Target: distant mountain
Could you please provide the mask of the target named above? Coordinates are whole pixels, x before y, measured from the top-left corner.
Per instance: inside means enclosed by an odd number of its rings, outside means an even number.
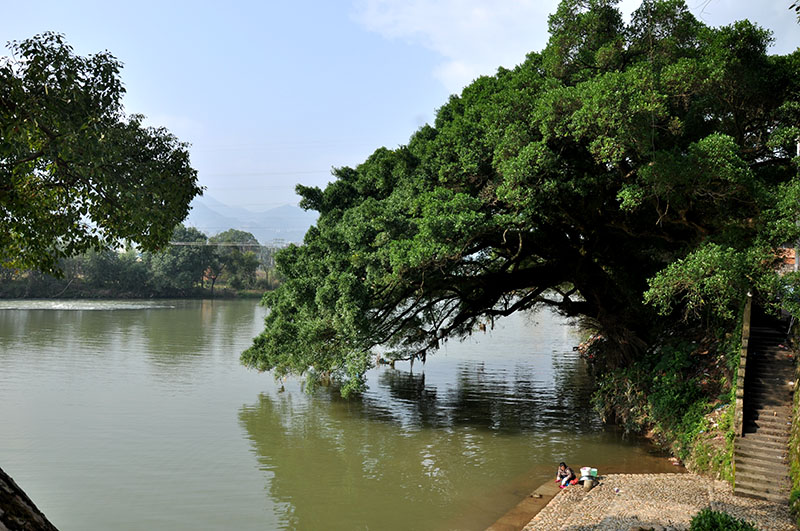
[[[229,206],[209,196],[201,196],[192,201],[190,213],[183,224],[195,227],[209,236],[212,236],[230,229],[236,229],[250,232],[263,244],[269,244],[277,241],[301,243],[308,228],[316,222],[317,216],[316,212],[308,212],[291,205],[285,205],[261,212],[256,212],[243,208]]]

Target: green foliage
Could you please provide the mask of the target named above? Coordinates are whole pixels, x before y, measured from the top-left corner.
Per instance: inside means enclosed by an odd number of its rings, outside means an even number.
[[[172,228],[186,216],[191,199],[200,193],[195,170],[190,167],[188,148],[163,128],[144,127],[140,115],[125,116],[121,100],[125,91],[119,75],[121,63],[107,52],[84,57],[76,56],[61,34],[46,33],[29,39],[8,44],[14,56],[0,58],[0,209],[4,225],[0,235],[0,266],[22,268],[33,267],[46,271],[57,271],[58,260],[92,249],[111,248],[126,240],[135,241],[143,250],[156,250],[168,241]]]
[[[257,240],[251,235],[244,233],[247,252],[230,253],[231,247],[219,247],[207,245],[207,236],[196,229],[178,225],[173,232],[172,242],[193,245],[172,245],[159,252],[141,252],[130,246],[125,251],[100,250],[61,260],[57,265],[63,274],[59,278],[33,271],[0,268],[4,282],[0,286],[0,298],[97,297],[202,297],[215,295],[212,283],[208,293],[204,289],[213,267],[218,267],[221,253],[232,257],[235,263],[231,268],[238,276],[230,275],[221,282],[226,295],[232,295],[231,290],[251,289],[239,295],[259,296],[279,282],[270,261],[272,250],[251,245]],[[262,278],[257,278],[259,268],[264,272]],[[258,249],[257,254],[249,249]]]
[[[615,421],[628,431],[638,433],[650,432],[656,441],[671,448],[672,452],[694,470],[712,473],[725,480],[730,477],[733,445],[732,430],[733,397],[730,386],[731,377],[736,368],[731,359],[737,357],[737,342],[731,338],[706,339],[698,342],[673,337],[665,340],[629,367],[608,371],[600,375],[597,389],[593,397],[594,406],[606,419]]]
[[[209,243],[218,245],[213,248],[209,273],[214,283],[219,275],[232,287],[237,290],[256,287],[256,271],[261,262],[256,250],[260,253],[261,247],[256,239],[251,233],[234,229],[230,229],[208,239]],[[262,255],[261,259],[271,260],[271,255]]]
[[[726,513],[705,508],[693,517],[690,526],[690,531],[757,531],[757,527],[743,520],[734,517]]]
[[[523,64],[478,79],[439,108],[434,123],[418,130],[404,147],[377,150],[359,166],[335,169],[333,182],[323,189],[298,186],[302,207],[321,213],[302,245],[284,250],[275,260],[285,283],[263,300],[270,309],[263,332],[241,358],[244,364],[263,370],[355,380],[357,388],[378,347],[397,359],[424,359],[448,338],[464,337],[476,327],[514,312],[547,305],[566,315],[586,318],[606,339],[604,367],[625,367],[642,358],[667,325],[680,318],[711,327],[730,325],[748,288],[763,290],[776,301],[793,286],[774,280],[772,250],[800,235],[800,180],[793,154],[800,104],[800,53],[782,57],[766,55],[770,33],[745,21],[723,28],[706,28],[679,0],[645,1],[626,27],[612,0],[564,0],[550,19],[551,40],[541,53],[530,53]],[[648,406],[659,408],[683,400],[691,381],[677,380],[680,396],[662,396]],[[629,400],[634,407],[639,392],[631,392]]]
[[[734,408],[732,399],[727,405],[718,406],[717,410],[709,415],[713,417],[716,411],[722,411],[717,417],[717,426],[711,425],[707,431],[699,432],[691,444],[691,450],[686,463],[692,471],[718,478],[725,481],[732,482],[734,478],[733,473],[733,459],[735,434],[733,430],[733,416]]]
[[[157,291],[185,293],[191,290],[194,286],[202,283],[204,274],[210,259],[211,249],[204,245],[195,246],[189,245],[178,245],[169,247],[160,253],[148,255],[147,260],[149,267],[153,273],[152,282]],[[180,242],[206,244],[207,236],[196,228],[179,225],[173,230],[172,241]]]

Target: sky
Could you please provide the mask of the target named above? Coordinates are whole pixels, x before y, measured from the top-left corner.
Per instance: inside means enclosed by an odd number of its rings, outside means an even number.
[[[556,10],[557,0],[323,0],[207,2],[203,0],[151,1],[31,0],[5,3],[0,21],[0,45],[47,31],[63,33],[78,55],[109,51],[124,64],[121,76],[127,91],[124,101],[126,112],[146,115],[148,125],[165,127],[190,146],[191,160],[207,196],[232,206],[261,211],[300,201],[293,190],[297,183],[322,187],[331,180],[330,168],[360,164],[377,148],[404,145],[419,127],[433,120],[437,108],[479,75],[493,75],[499,66],[511,68],[523,61],[527,52],[543,50],[548,38],[547,16]],[[746,18],[774,32],[773,53],[790,53],[800,45],[800,24],[788,8],[793,0],[687,0],[688,7],[699,20],[713,27]],[[618,4],[626,20],[640,1],[623,0]]]

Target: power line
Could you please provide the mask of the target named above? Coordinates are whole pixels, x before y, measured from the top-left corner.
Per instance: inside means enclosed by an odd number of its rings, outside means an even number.
[[[257,243],[247,243],[225,242],[208,242],[198,241],[192,242],[170,241],[168,245],[179,246],[197,246],[236,247],[273,247],[277,245],[286,245],[285,241],[279,239],[273,240],[272,245]]]

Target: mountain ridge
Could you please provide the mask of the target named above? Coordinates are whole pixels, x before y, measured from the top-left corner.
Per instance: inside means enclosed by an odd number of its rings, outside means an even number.
[[[208,195],[195,198],[190,205],[190,211],[183,224],[194,227],[209,236],[231,229],[243,230],[251,233],[263,244],[276,244],[301,243],[306,232],[317,221],[317,213],[306,211],[296,206],[288,204],[258,212],[241,207],[230,206]]]

